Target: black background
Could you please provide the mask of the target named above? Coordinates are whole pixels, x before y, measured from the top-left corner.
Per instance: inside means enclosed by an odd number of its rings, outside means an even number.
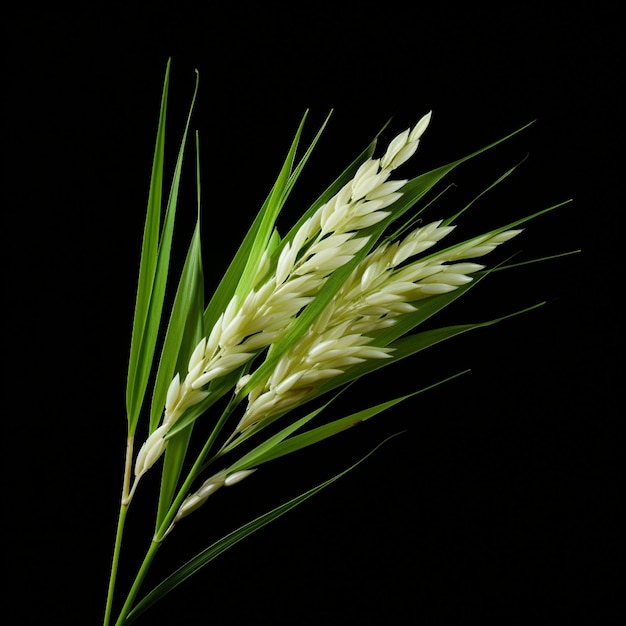
[[[355,389],[341,408],[354,408],[405,393],[470,367],[473,371],[323,445],[266,467],[235,489],[224,491],[173,533],[156,560],[149,584],[157,581],[219,535],[344,469],[389,436],[399,433],[346,477],[230,551],[157,605],[139,624],[307,623],[567,623],[576,615],[591,623],[610,623],[617,613],[617,456],[618,232],[623,202],[617,195],[618,18],[601,3],[552,10],[547,3],[494,6],[324,4],[195,6],[153,4],[147,8],[26,7],[5,16],[3,169],[5,282],[5,535],[12,581],[4,608],[12,624],[101,624],[124,453],[124,385],[140,240],[162,80],[167,59],[172,57],[168,157],[174,158],[198,68],[201,86],[192,125],[201,140],[205,271],[209,293],[268,191],[305,109],[310,109],[304,140],[309,140],[332,108],[329,125],[281,221],[282,232],[391,117],[387,141],[432,109],[434,117],[417,154],[402,172],[407,177],[446,163],[535,120],[533,127],[450,177],[458,185],[442,208],[452,212],[512,165],[524,160],[518,171],[465,217],[467,229],[489,228],[570,198],[574,202],[536,221],[507,249],[525,259],[582,248],[581,254],[493,276],[443,316],[442,323],[479,321],[547,300],[541,309],[443,345]],[[148,538],[153,485],[148,478],[130,514],[120,586],[127,585]],[[180,262],[195,215],[193,152],[187,154],[176,262]]]

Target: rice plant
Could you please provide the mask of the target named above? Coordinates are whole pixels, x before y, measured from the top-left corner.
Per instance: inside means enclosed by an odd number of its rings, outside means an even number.
[[[424,388],[348,414],[337,414],[334,402],[341,394],[349,394],[351,384],[367,375],[375,383],[378,370],[466,332],[502,321],[502,317],[478,323],[422,329],[422,325],[493,272],[511,267],[501,262],[488,265],[490,252],[521,235],[525,223],[570,201],[547,207],[465,240],[452,237],[470,204],[447,216],[438,215],[440,185],[450,172],[524,130],[527,126],[448,164],[407,179],[395,171],[409,163],[427,132],[432,116],[428,111],[379,150],[377,136],[315,200],[284,235],[279,233],[277,220],[327,123],[328,118],[303,152],[299,144],[307,116],[303,116],[277,177],[220,282],[206,295],[202,256],[200,139],[195,134],[197,189],[196,225],[180,276],[172,276],[170,264],[183,161],[198,84],[198,78],[167,196],[164,192],[166,118],[170,65],[165,74],[141,253],[126,391],[127,436],[123,486],[104,621],[105,626],[129,624],[157,601],[234,544],[285,513],[351,470],[354,466],[222,537],[150,590],[143,589],[144,577],[171,531],[192,514],[202,515],[202,508],[213,493],[263,471],[263,465],[339,434],[432,387]],[[115,589],[118,568],[134,566],[121,559],[124,524],[143,475],[160,472],[160,489],[153,529],[146,529],[146,553],[130,589]],[[514,168],[498,175],[490,188],[503,182]],[[199,419],[210,428],[193,429]],[[173,301],[165,303],[171,288]]]

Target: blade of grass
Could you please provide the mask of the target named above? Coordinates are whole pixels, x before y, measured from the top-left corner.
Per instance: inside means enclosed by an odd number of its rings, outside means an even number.
[[[382,346],[387,346],[400,337],[404,335],[455,301],[478,284],[492,272],[514,266],[501,265],[475,273],[472,281],[464,285],[457,287],[454,291],[444,294],[435,296],[415,303],[417,310],[403,315],[397,319],[395,324],[375,334],[375,345]],[[551,206],[497,228],[485,234],[489,236],[493,236],[502,232],[516,228],[533,219],[568,204],[572,200],[568,200]],[[426,260],[430,257],[442,253],[438,251],[422,258]],[[473,238],[461,243],[450,246],[448,251],[458,245],[462,245]],[[536,259],[525,263],[538,262],[545,259]]]
[[[204,303],[204,280],[201,251],[201,197],[199,139],[196,132],[196,162],[198,207],[196,225],[177,291],[164,344],[155,386],[153,401],[153,418],[158,422],[164,406],[168,387],[176,372],[185,372],[192,351],[204,335],[203,319]],[[169,440],[163,467],[156,526],[158,527],[171,503],[180,476],[192,430],[190,428]]]
[[[496,318],[481,322],[455,325],[424,331],[400,338],[388,346],[394,350],[388,359],[375,359],[353,366],[344,373],[328,381],[312,392],[310,398],[313,399],[338,387],[384,367],[394,364],[401,360],[442,342],[470,331],[491,326],[519,315],[524,314],[544,305],[545,301],[533,305]]]
[[[247,255],[247,260],[235,291],[235,296],[244,297],[251,289],[259,262],[264,251],[274,230],[277,217],[284,204],[288,190],[288,187],[297,148],[301,136],[308,111],[307,111],[302,119],[281,170],[261,213],[259,226],[256,232]]]
[[[152,283],[149,289],[149,301],[134,364],[136,370],[130,392],[129,411],[129,420],[134,431],[142,407],[153,362],[159,332],[169,270],[169,266],[174,225],[178,199],[184,152],[186,145],[188,131],[198,88],[198,75],[196,75],[196,83],[176,163],[163,226],[158,248]]]
[[[378,134],[368,145],[336,179],[330,184],[301,216],[284,237],[280,247],[276,252],[276,256],[278,256],[285,244],[292,241],[295,235],[306,221],[323,205],[339,192],[354,176],[360,166],[369,158],[373,155],[377,141]]]
[[[140,354],[150,303],[157,261],[162,195],[166,117],[170,67],[171,61],[168,59],[163,87],[157,133],[148,198],[148,206],[145,220],[134,318],[133,323],[126,392],[126,404],[129,434],[134,433],[138,417],[136,402]]]
[[[391,436],[379,444],[371,451],[349,467],[323,482],[283,504],[256,518],[220,539],[191,559],[180,568],[158,585],[137,603],[126,619],[125,623],[131,623],[155,603],[187,579],[223,553],[247,537],[283,515],[332,484],[362,463],[390,439]]]
[[[278,177],[267,197],[209,302],[204,314],[204,324],[207,329],[211,329],[235,293],[242,293],[253,278],[259,259],[275,231],[275,221],[284,203],[284,197],[295,153],[307,113],[305,112],[281,169]]]
[[[270,194],[243,240],[223,278],[217,288],[205,312],[205,328],[211,329],[219,316],[226,307],[234,292],[234,285],[238,284],[259,229],[269,202]],[[303,215],[295,226],[289,231],[289,235],[281,242],[281,246],[293,237],[298,228],[310,215],[315,209],[333,196],[347,181],[351,179],[362,162],[372,154],[374,143],[371,143],[362,153],[334,182],[318,199],[310,209]],[[294,174],[287,183],[286,192],[290,191],[304,164],[304,159],[296,169]],[[324,126],[318,133],[313,143],[305,155],[307,159]],[[274,254],[277,255],[281,248],[277,248]]]
[[[341,395],[347,386],[325,403],[311,412],[287,426],[279,432],[265,440],[241,458],[237,463],[250,467],[255,466],[255,460],[259,459],[281,442],[314,418],[324,410],[335,400]],[[254,434],[253,429],[243,433],[221,449],[219,455],[221,456],[227,454]]]
[[[198,306],[204,306],[204,281],[201,251],[201,233],[199,189],[200,182],[198,178],[198,209],[196,223],[177,289],[164,340],[154,385],[150,418],[150,433],[158,427],[169,386],[177,371],[185,371],[190,354],[203,335],[202,310],[199,319],[197,314]]]
[[[289,436],[310,421],[329,405],[333,400],[337,398],[338,394],[323,406],[285,428],[277,434],[258,446],[229,467],[226,472],[230,474],[242,470],[255,468],[263,464],[322,441],[328,438],[366,421],[379,414],[421,393],[448,382],[470,371],[466,370],[413,392],[367,408],[294,436]]]

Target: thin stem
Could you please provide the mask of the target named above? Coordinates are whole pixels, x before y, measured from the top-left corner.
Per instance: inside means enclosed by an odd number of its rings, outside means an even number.
[[[153,539],[137,574],[123,606],[115,626],[123,626],[133,606],[136,597],[159,547],[166,536],[173,527],[173,521],[178,511],[197,476],[203,468],[203,462],[212,447],[219,432],[229,413],[228,406],[202,449],[179,490],[161,524],[155,533]],[[107,621],[104,626],[109,626]]]
[[[132,608],[136,597],[155,556],[157,551],[166,535],[168,534],[174,518],[192,484],[198,472],[204,458],[208,452],[213,441],[209,440],[200,454],[164,518],[162,523],[155,533],[153,539],[137,574],[116,622],[114,626],[123,626]]]
[[[229,407],[227,407],[212,432],[196,459],[185,480],[179,490],[154,537],[155,541],[162,541],[171,529],[173,521],[178,511],[189,491],[194,480],[206,467],[203,463],[214,443],[221,429],[229,414]]]
[[[133,437],[129,436],[127,440],[125,466],[122,493],[113,553],[112,563],[105,609],[104,626],[108,626],[110,622],[114,592],[121,549],[123,533],[127,511],[128,512],[130,480],[132,468],[133,442]]]
[[[121,547],[123,531],[128,506],[121,505],[119,515],[114,550],[113,559],[107,597],[104,621],[104,626],[108,626],[110,622],[115,585]]]
[[[136,596],[161,543],[161,541],[153,540],[150,545],[142,564],[118,617],[115,626],[123,626],[125,623],[134,603]]]
[[[231,402],[225,409],[205,444],[196,459],[185,480],[181,486],[168,511],[154,535],[153,539],[137,574],[123,606],[115,626],[122,626],[132,609],[136,597],[159,547],[173,527],[173,521],[198,474],[204,469],[203,463],[230,413],[235,403]],[[127,490],[130,484],[130,474],[125,482],[125,497],[129,496]],[[130,472],[130,465],[127,465],[127,471]],[[109,626],[107,621],[104,626]]]

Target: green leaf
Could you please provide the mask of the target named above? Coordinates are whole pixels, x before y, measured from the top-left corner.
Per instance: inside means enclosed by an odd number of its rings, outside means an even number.
[[[260,516],[220,539],[191,559],[163,581],[138,602],[127,618],[126,623],[131,623],[155,603],[191,576],[196,573],[224,552],[252,534],[283,515],[333,483],[354,469],[363,462],[392,437],[384,441],[366,455],[343,471],[283,504]]]
[[[238,471],[238,468],[247,468],[256,466],[261,458],[290,435],[297,430],[313,419],[330,405],[343,391],[343,390],[323,405],[314,410],[303,417],[290,424],[279,432],[264,441],[246,454],[234,465],[229,468],[229,472]],[[258,432],[259,428],[250,428],[236,437],[232,442],[225,446],[220,451],[220,456],[229,453],[236,447]]]
[[[163,345],[155,382],[151,408],[150,425],[150,434],[158,427],[164,406],[169,386],[177,371],[184,374],[192,351],[204,335],[203,319],[204,301],[204,280],[201,251],[200,201],[198,198],[198,211],[196,224],[178,285]],[[198,196],[200,183],[198,178]]]
[[[487,321],[443,327],[425,331],[402,337],[388,346],[394,350],[388,359],[375,359],[358,364],[350,368],[344,373],[328,381],[317,388],[307,397],[307,402],[338,387],[353,381],[384,367],[387,367],[399,361],[444,341],[476,329],[487,327],[511,318],[528,312],[546,303],[542,302]]]
[[[133,370],[133,378],[127,396],[127,401],[129,420],[129,431],[134,432],[144,399],[150,373],[152,369],[154,354],[160,329],[162,310],[165,296],[175,218],[184,152],[190,121],[197,92],[198,77],[176,163],[162,232],[160,238],[156,255],[156,265],[152,273],[152,282],[143,286],[141,290],[141,303],[148,299],[147,310],[143,319],[141,336],[137,338],[138,344],[130,343],[138,346],[134,351],[131,346],[131,363],[128,370]],[[148,221],[152,224],[156,219],[157,206],[154,202],[149,212]],[[149,254],[152,259],[154,253],[154,237],[150,237],[149,244]],[[160,160],[161,179],[162,177],[162,153]],[[133,343],[135,340],[135,331],[133,331]],[[154,229],[151,225],[151,236]],[[164,131],[164,117],[163,127],[159,129]]]
[[[441,224],[445,226],[452,224],[458,220],[461,216],[464,213],[482,197],[502,182],[518,168],[520,164],[518,164],[509,169],[500,176],[467,204],[466,206],[454,215],[446,219]]]
[[[323,205],[333,197],[351,180],[352,180],[358,169],[366,160],[372,156],[376,146],[377,141],[375,137],[368,145],[330,185],[323,191],[307,210],[302,215],[285,236],[280,248],[276,251],[275,256],[278,257],[285,244],[292,241],[295,235],[305,222]]]
[[[234,286],[239,283],[266,212],[269,208],[269,202],[274,190],[272,190],[250,228],[214,294],[205,312],[205,327],[209,330],[213,327],[219,316],[225,309],[234,293]],[[351,178],[365,159],[370,157],[376,142],[372,142],[359,156],[319,197],[316,201],[302,216],[283,240],[278,247],[274,247],[273,254],[276,258],[284,245],[291,240],[303,222],[320,206],[330,199]],[[305,163],[320,135],[326,123],[325,122],[285,186],[285,195],[290,192]],[[298,139],[301,130],[301,126],[294,141]]]
[[[201,252],[201,222],[200,218],[201,198],[199,160],[199,141],[196,133],[196,154],[198,211],[196,225],[183,269],[176,295],[165,339],[154,391],[151,419],[151,432],[157,427],[165,404],[167,391],[176,371],[182,374],[186,371],[191,354],[204,335],[203,319],[204,303],[204,281]],[[173,498],[185,458],[192,429],[190,428],[184,432],[170,438],[166,451],[162,473],[161,488],[157,518],[157,528],[165,516]]]
[[[258,446],[229,467],[226,473],[232,473],[242,470],[256,468],[262,464],[276,459],[319,442],[366,421],[406,400],[451,380],[470,370],[466,370],[457,374],[411,393],[364,409],[344,417],[324,424],[318,427],[297,435],[291,436],[294,431],[298,430],[325,409],[338,395],[321,407],[290,425]]]
[[[240,294],[245,293],[252,281],[260,258],[275,231],[275,221],[284,204],[289,187],[288,182],[295,153],[306,117],[305,113],[281,169],[277,179],[246,235],[213,295],[206,309],[204,316],[205,327],[209,332],[236,292]]]
[[[164,82],[149,191],[148,205],[144,229],[134,318],[133,323],[126,393],[126,403],[129,435],[134,433],[138,416],[136,399],[139,394],[137,387],[141,385],[141,369],[145,368],[145,363],[140,363],[140,355],[150,304],[155,272],[157,263],[162,194],[167,99],[169,82],[170,64],[168,60]]]
[[[415,311],[400,316],[393,325],[376,333],[373,345],[382,346],[388,346],[393,341],[409,332],[458,299],[470,289],[474,287],[488,275],[495,271],[528,263],[539,262],[538,258],[524,263],[504,266],[498,266],[477,272],[473,276],[473,281],[461,286],[448,293],[435,296],[413,303],[416,307]],[[568,200],[551,206],[497,228],[484,235],[493,236],[502,232],[516,228],[533,219],[568,204],[572,200]],[[431,256],[439,255],[443,252],[439,250],[422,258],[426,260]],[[472,240],[474,237],[463,242],[452,245],[448,250]],[[564,255],[555,255],[555,259]],[[510,315],[517,315],[517,312]]]
[[[252,287],[260,259],[266,249],[271,236],[275,229],[275,223],[288,195],[289,181],[298,144],[304,125],[307,113],[306,112],[297,130],[295,137],[275,183],[260,215],[260,222],[247,255],[247,261],[234,294],[241,298],[245,297]]]

